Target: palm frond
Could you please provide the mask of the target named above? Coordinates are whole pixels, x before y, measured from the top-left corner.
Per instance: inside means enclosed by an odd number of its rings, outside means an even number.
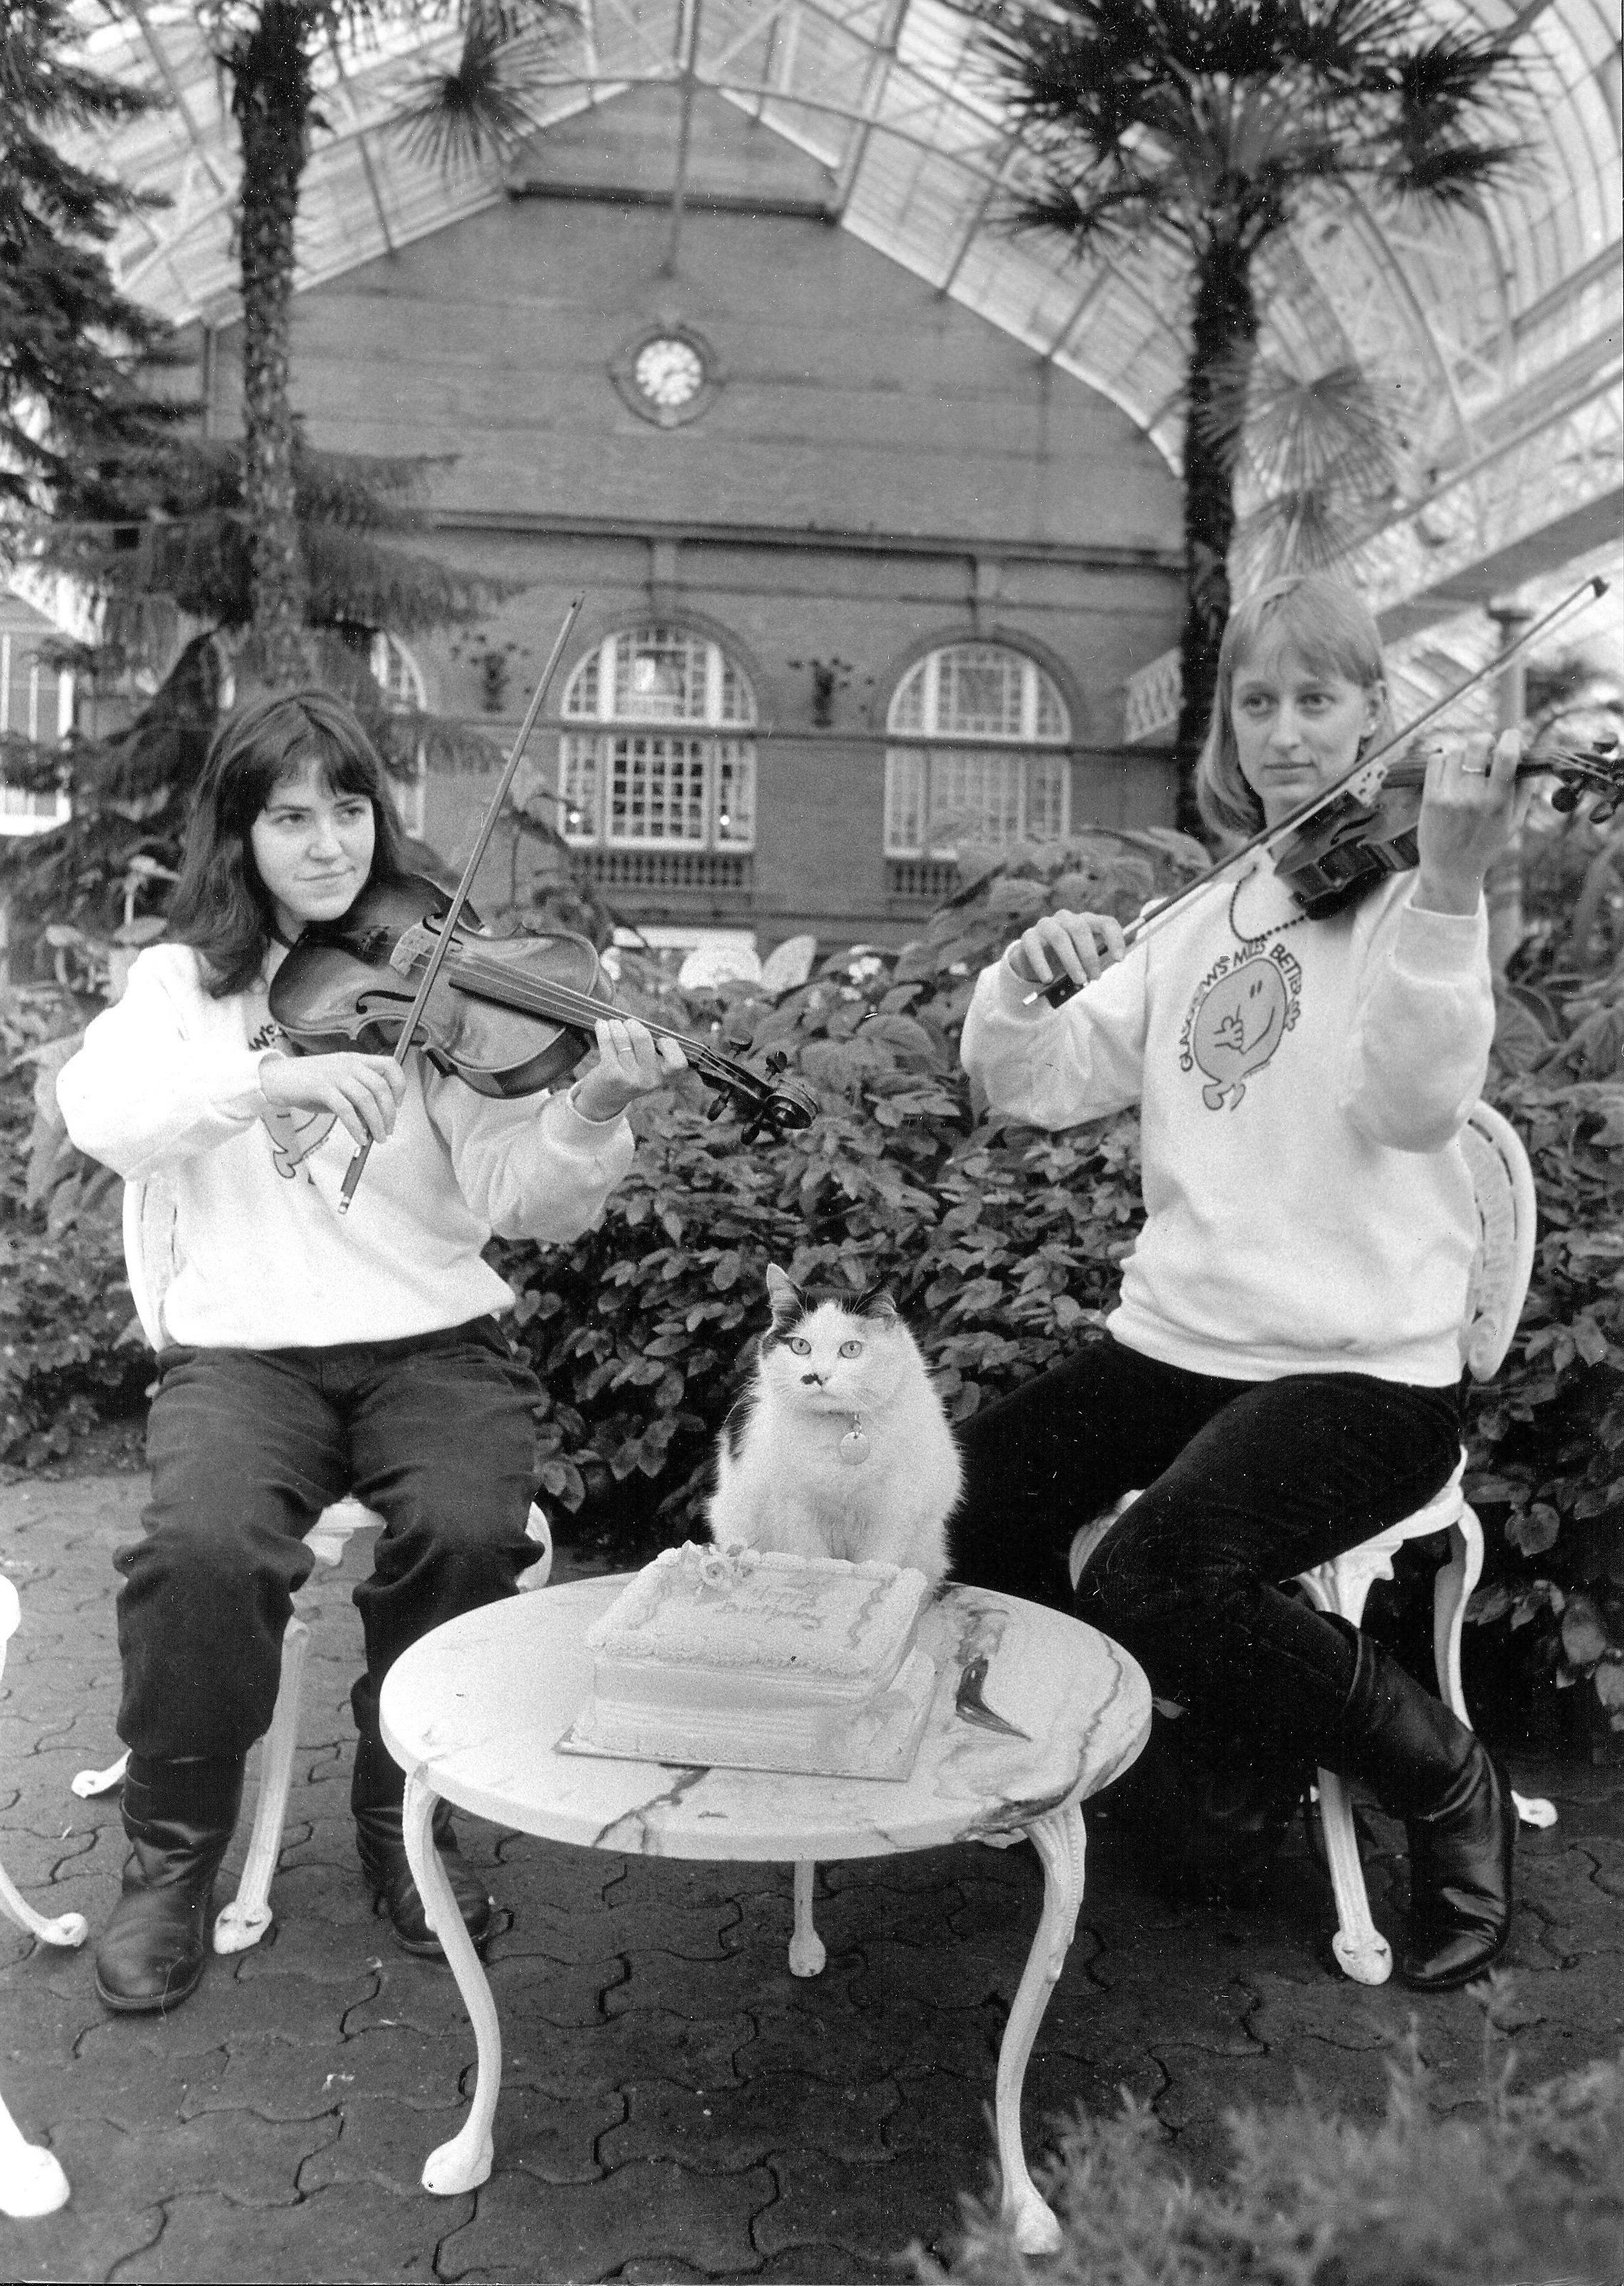
[[[1377,187],[1398,202],[1417,201],[1438,207],[1479,211],[1484,192],[1512,184],[1526,174],[1532,162],[1527,145],[1510,138],[1493,142],[1429,142],[1423,147],[1404,149],[1374,171]]]
[[[514,0],[490,0],[469,10],[460,56],[453,70],[420,74],[413,83],[414,94],[393,124],[407,154],[435,167],[445,177],[483,163],[488,156],[499,160],[536,129],[536,103],[555,72],[557,37],[574,19],[573,8],[522,6]]]

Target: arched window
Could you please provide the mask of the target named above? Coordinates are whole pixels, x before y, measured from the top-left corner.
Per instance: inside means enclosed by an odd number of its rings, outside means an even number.
[[[1032,658],[1007,645],[968,642],[933,650],[911,666],[896,690],[887,719],[884,850],[898,891],[933,892],[943,886],[925,874],[930,866],[952,866],[962,844],[1004,845],[1063,838],[1069,825],[1068,715],[1055,685]]]
[[[653,623],[608,635],[575,667],[565,692],[561,711],[567,721],[595,727],[567,730],[561,741],[560,789],[565,836],[575,846],[602,850],[745,853],[754,848],[755,744],[745,733],[757,724],[757,706],[747,679],[716,642],[676,626]],[[647,861],[598,867],[607,879],[652,879]],[[686,864],[671,878],[699,882],[702,869]]]
[[[0,734],[39,746],[52,746],[67,735],[73,725],[74,679],[71,670],[54,668],[42,662],[29,636],[21,634],[0,633]],[[0,834],[17,836],[46,832],[66,822],[71,814],[71,799],[65,790],[38,792],[7,784],[0,775]]]

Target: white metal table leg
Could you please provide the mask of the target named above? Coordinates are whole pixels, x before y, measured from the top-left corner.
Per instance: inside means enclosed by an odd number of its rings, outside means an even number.
[[[248,1849],[235,1897],[217,1914],[213,1935],[213,1951],[223,1955],[247,1950],[258,1943],[273,1920],[268,1896],[279,1855],[297,1740],[302,1675],[310,1648],[310,1628],[297,1616],[289,1618],[283,1639],[279,1684],[272,1722],[263,1745],[257,1802]]]
[[[827,1951],[813,1925],[812,1910],[816,1866],[813,1861],[796,1861],[794,1866],[794,1928],[788,1950],[788,1965],[793,1975],[804,1978],[818,1975],[826,1965]]]
[[[407,1775],[403,1811],[404,1839],[408,1862],[424,1905],[427,1922],[438,1939],[471,2019],[476,2042],[476,2079],[468,2115],[459,2134],[430,2153],[420,2179],[426,2190],[441,2196],[476,2188],[490,2178],[493,2159],[492,2124],[501,2078],[501,2046],[497,2010],[482,1966],[463,1921],[451,1887],[432,1840],[431,1821],[438,1797],[419,1770]]]
[[[0,1864],[0,1913],[47,1944],[70,1949],[84,1943],[89,1926],[83,1915],[72,1912],[50,1919],[40,1914],[20,1896],[4,1867]]]
[[[56,2211],[67,2202],[70,2195],[69,2182],[53,2153],[27,2142],[4,2102],[0,2100],[0,2212],[13,2219],[32,2219]]]
[[[1071,1943],[1083,1894],[1086,1835],[1080,1808],[1073,1802],[1039,1819],[1026,1830],[1045,1866],[1045,1896],[1040,1924],[1008,2018],[1000,2053],[996,2082],[995,2122],[1005,2219],[1012,2223],[1017,2248],[1027,2255],[1055,2253],[1063,2242],[1060,2225],[1037,2190],[1027,2169],[1021,2131],[1020,2106],[1025,2070],[1041,2019]]]

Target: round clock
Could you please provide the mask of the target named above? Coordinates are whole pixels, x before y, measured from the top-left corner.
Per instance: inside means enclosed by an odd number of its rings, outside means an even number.
[[[649,341],[637,352],[632,368],[634,384],[648,403],[663,412],[677,412],[687,406],[703,386],[705,376],[702,359],[690,342],[679,336],[666,335]]]
[[[624,402],[640,417],[667,429],[691,422],[705,409],[718,384],[717,365],[707,343],[688,327],[667,322],[639,335],[619,353],[610,370]]]

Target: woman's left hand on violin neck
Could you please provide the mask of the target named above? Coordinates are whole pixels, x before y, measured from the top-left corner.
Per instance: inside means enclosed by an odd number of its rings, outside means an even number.
[[[583,1118],[598,1124],[616,1119],[637,1098],[666,1086],[677,1072],[687,1068],[687,1058],[677,1042],[667,1037],[655,1037],[646,1025],[633,1017],[599,1019],[594,1026],[599,1060],[573,1085],[571,1100]]]
[[[1437,744],[1429,754],[1418,824],[1419,872],[1410,903],[1418,910],[1467,916],[1476,911],[1488,866],[1510,842],[1527,796],[1516,786],[1515,776],[1521,752],[1518,733],[1509,729],[1495,739],[1484,734]]]

